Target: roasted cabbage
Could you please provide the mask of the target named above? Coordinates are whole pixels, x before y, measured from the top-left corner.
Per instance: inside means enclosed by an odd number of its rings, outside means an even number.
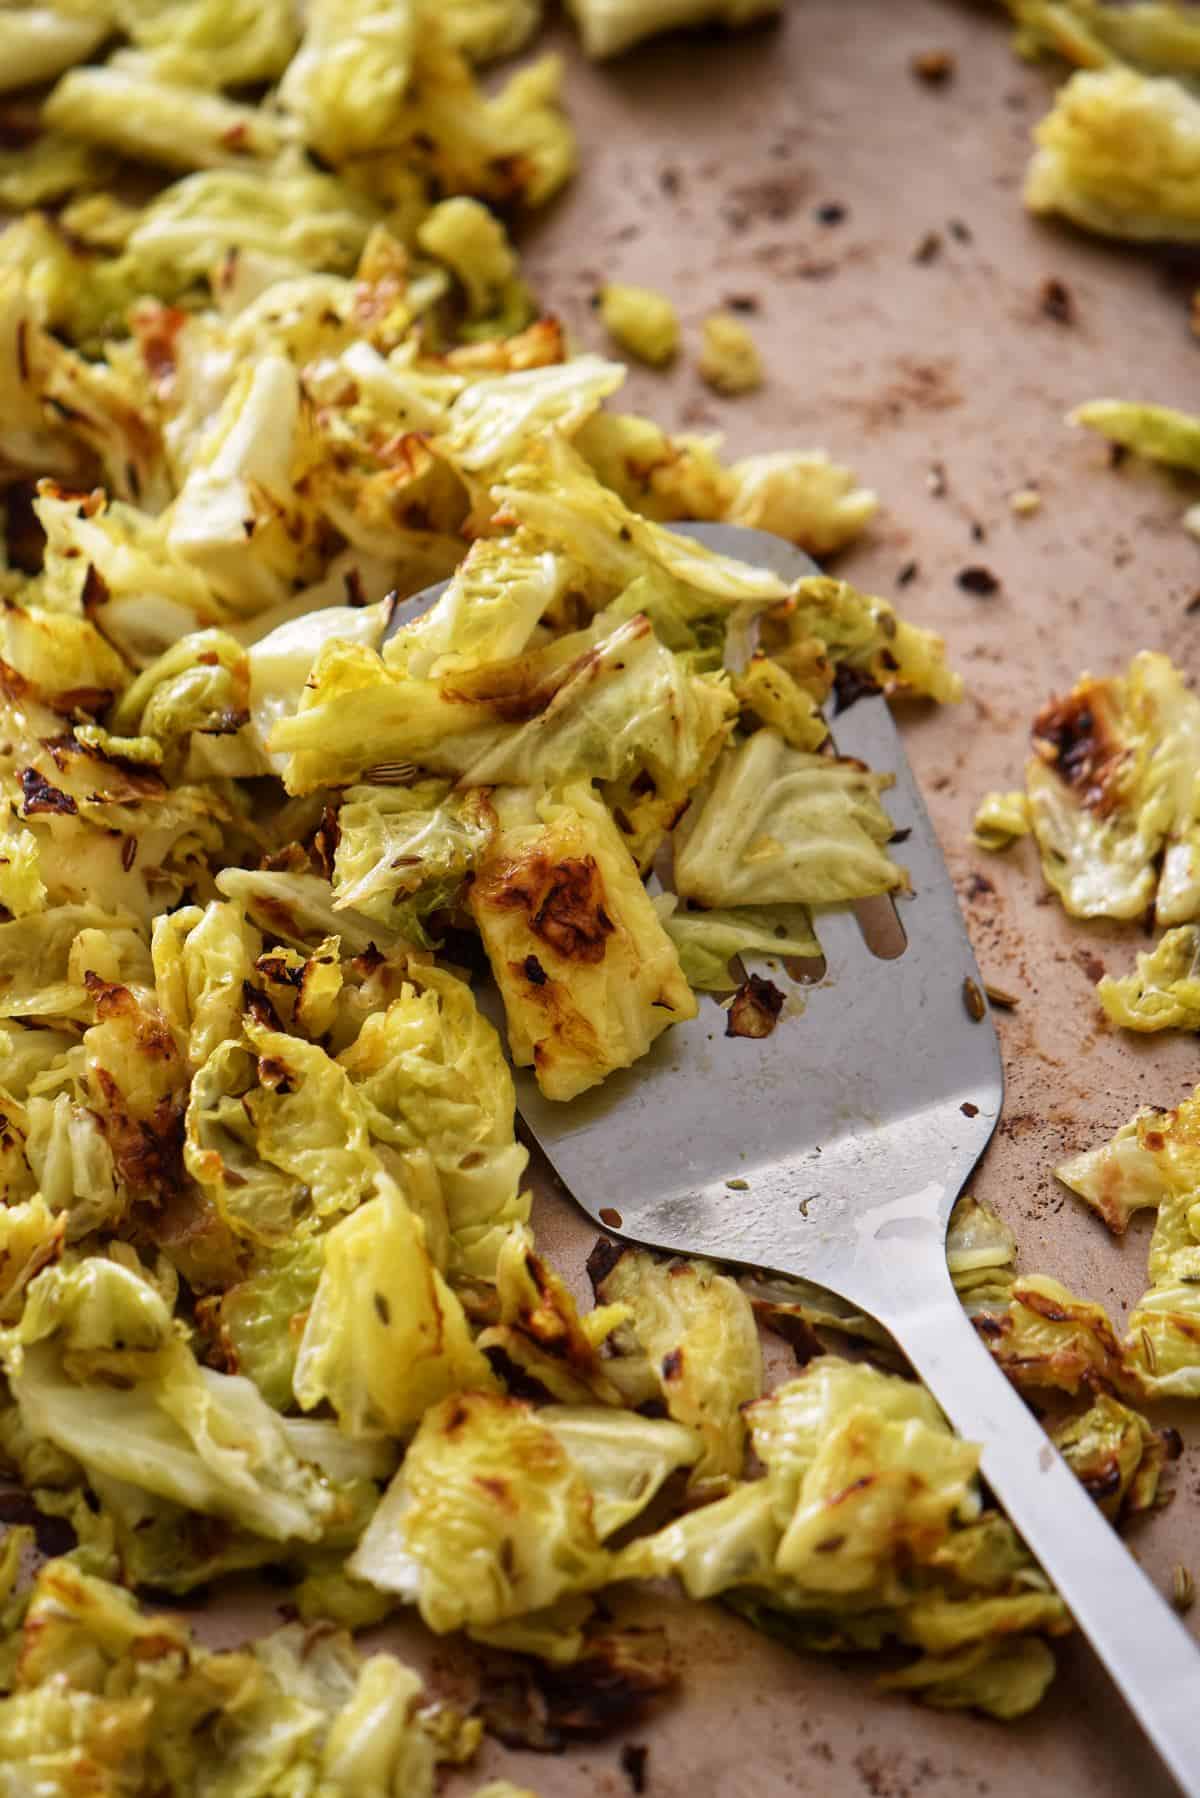
[[[1036,130],[1037,147],[1025,183],[1025,204],[1035,213],[1060,213],[1079,226],[1104,235],[1137,240],[1193,241],[1200,232],[1200,101],[1184,83],[1166,76],[1152,77],[1121,66],[1075,73],[1060,90],[1052,110]]]
[[[768,1398],[757,1325],[849,1332],[886,1357],[879,1327],[803,1284],[755,1285],[704,1264],[598,1249],[589,1305],[534,1241],[510,1059],[568,1104],[735,984],[735,961],[819,956],[809,907],[903,887],[879,775],[826,753],[834,687],[959,697],[940,640],[843,581],[785,578],[670,527],[690,519],[751,524],[825,555],[859,534],[877,505],[850,470],[809,449],[722,460],[718,443],[610,409],[624,364],[574,347],[526,282],[511,229],[571,178],[576,158],[553,55],[479,82],[474,65],[520,50],[541,20],[540,0],[263,0],[60,0],[60,8],[0,11],[1,85],[47,83],[29,145],[0,152],[0,201],[19,210],[0,243],[0,457],[4,472],[0,671],[0,1470],[75,1547],[20,1588],[23,1531],[0,1543],[0,1788],[12,1790],[431,1795],[442,1763],[469,1760],[482,1724],[423,1702],[415,1674],[383,1654],[359,1662],[343,1635],[411,1604],[428,1624],[585,1684],[607,1678],[647,1698],[671,1681],[659,1638],[623,1637],[593,1594],[628,1575],[675,1573],[780,1627],[924,1651],[897,1676],[928,1699],[1014,1714],[1036,1700],[1063,1612],[998,1516],[980,1516],[974,1449],[952,1437],[921,1389],[832,1357]],[[1152,1501],[1160,1448],[1078,1345],[1046,1349],[1097,1390],[1069,1445],[1084,1479],[1138,1509]],[[184,1596],[271,1569],[299,1621],[242,1652],[210,1653],[161,1607],[144,1617],[131,1593]],[[963,1302],[1002,1346],[1035,1314],[999,1219],[961,1206],[948,1250]],[[582,35],[597,55],[674,24],[747,22],[772,4],[581,4]],[[680,321],[660,297],[610,284],[599,309],[618,340],[655,363],[675,354]],[[699,372],[726,392],[760,379],[758,354],[734,318],[709,321]],[[469,984],[486,957],[505,1007],[508,1055]],[[852,1528],[829,1554],[820,1533],[841,1481],[854,1489]]]
[[[1123,675],[1097,678],[1085,674],[1066,696],[1050,700],[1033,723],[1034,756],[1026,770],[1026,794],[991,795],[976,819],[976,837],[983,847],[1000,849],[1030,826],[1038,844],[1044,876],[1070,914],[1081,917],[1135,918],[1152,911],[1158,924],[1186,925],[1200,913],[1200,788],[1194,776],[1200,751],[1200,703],[1167,655],[1141,651]]]

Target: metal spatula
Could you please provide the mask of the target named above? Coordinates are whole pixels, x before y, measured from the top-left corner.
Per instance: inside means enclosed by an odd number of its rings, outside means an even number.
[[[527,1071],[516,1073],[520,1114],[577,1203],[603,1227],[650,1248],[729,1261],[817,1281],[886,1325],[961,1434],[983,1446],[982,1471],[1184,1791],[1200,1795],[1200,1653],[995,1364],[959,1303],[948,1273],[943,1242],[951,1210],[996,1127],[1004,1092],[999,1046],[949,874],[884,699],[868,696],[834,722],[836,748],[896,777],[886,803],[897,828],[909,832],[899,857],[909,869],[914,895],[899,908],[906,945],[889,959],[871,952],[853,910],[823,912],[815,922],[827,969],[798,1016],[787,1006],[769,1038],[725,1037],[723,1012],[705,1001],[696,1020],[672,1027],[637,1065],[566,1105],[547,1101]],[[818,571],[809,559],[775,536],[738,527],[702,524],[677,527],[714,549],[793,579]],[[441,587],[405,604],[391,628],[429,608]]]

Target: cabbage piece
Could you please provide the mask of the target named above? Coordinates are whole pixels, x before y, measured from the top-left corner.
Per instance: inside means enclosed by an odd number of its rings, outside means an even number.
[[[891,778],[870,773],[861,764],[792,750],[775,730],[761,729],[723,755],[705,792],[693,805],[677,831],[674,882],[680,895],[711,907],[788,903],[831,903],[904,888],[907,877],[885,851],[893,827],[878,797]]]
[[[70,194],[103,186],[113,175],[113,159],[94,147],[48,131],[39,135],[31,144],[18,149],[0,151],[0,203],[8,210],[20,212],[61,200]],[[2,17],[5,24],[13,15],[5,13]]]
[[[484,1391],[493,1383],[488,1364],[472,1340],[461,1306],[431,1261],[422,1224],[395,1183],[383,1176],[376,1179],[375,1195],[325,1237],[322,1272],[299,1346],[294,1377],[295,1396],[306,1411],[327,1400],[350,1436],[402,1435],[415,1428],[428,1408],[461,1389]]]
[[[940,1679],[1007,1657],[1040,1667],[1040,1678],[963,1681],[954,1700],[1008,1716],[1036,1702],[1054,1667],[1041,1638],[1020,1632],[1061,1633],[1070,1626],[1066,1611],[1004,1520],[993,1513],[975,1518],[976,1503],[968,1483],[973,1450],[954,1441],[932,1406],[910,1416],[909,1407],[928,1396],[910,1386],[907,1396],[869,1383],[886,1377],[869,1370],[866,1384],[848,1362],[834,1363],[836,1380],[822,1379],[827,1360],[805,1370],[817,1388],[827,1383],[850,1409],[816,1451],[806,1429],[785,1440],[808,1406],[797,1402],[796,1382],[760,1405],[782,1401],[784,1436],[763,1479],[739,1487],[727,1498],[693,1511],[654,1536],[631,1545],[620,1557],[620,1573],[675,1572],[693,1597],[720,1594],[757,1626],[801,1648],[826,1652],[874,1650],[891,1643],[918,1647],[924,1655],[881,1683],[909,1684],[936,1704]],[[829,1495],[838,1508],[852,1499],[861,1512],[854,1553],[827,1578],[818,1567],[814,1586],[781,1573],[776,1557],[787,1517],[806,1534],[819,1524],[825,1480],[840,1478],[839,1459],[865,1451],[870,1468],[862,1485]],[[874,1585],[856,1584],[867,1569],[873,1537],[879,1554]],[[889,1522],[909,1539],[894,1561]],[[845,1543],[839,1529],[827,1552],[838,1558]],[[776,1519],[772,1497],[784,1500],[785,1519]]]
[[[0,91],[38,86],[88,58],[110,32],[110,21],[103,9],[97,9],[92,17],[69,6],[60,11],[48,6],[6,8],[0,16]]]
[[[524,463],[506,472],[506,479],[493,489],[493,497],[536,536],[569,554],[595,578],[610,584],[615,593],[641,577],[670,586],[677,605],[687,602],[695,614],[729,611],[738,606],[786,599],[787,585],[769,571],[720,554],[696,542],[669,531],[625,505],[616,492],[604,486],[573,447],[555,434],[530,443]]]
[[[1038,146],[1025,179],[1025,203],[1032,212],[1062,214],[1083,228],[1106,235],[1139,240],[1169,239],[1190,242],[1200,233],[1200,101],[1176,79],[1146,77],[1124,67],[1075,73],[1059,91],[1053,108],[1034,133]]]
[[[335,910],[331,883],[319,875],[226,867],[215,877],[220,894],[240,904],[249,919],[268,937],[306,951],[315,949],[331,937],[338,937],[346,955],[362,955],[379,945],[387,947],[393,938],[389,927],[349,909]]]
[[[972,1561],[970,1545],[982,1550],[976,1447],[956,1440],[929,1394],[913,1382],[828,1355],[809,1361],[802,1375],[746,1408],[754,1449],[767,1473],[624,1549],[619,1564],[620,1575],[677,1574],[693,1597],[739,1588],[761,1591],[768,1603],[800,1622],[808,1611],[822,1631],[809,1646],[878,1646],[890,1636],[932,1647],[932,1616],[922,1623],[913,1598],[935,1581],[941,1565],[969,1590],[988,1584],[1020,1590],[1024,1581],[1012,1577],[1028,1567],[1034,1585],[1042,1583],[1005,1523],[995,1520],[1008,1545],[990,1575]],[[1035,1623],[1066,1618],[1062,1605],[1043,1588],[1036,1596]],[[968,1637],[990,1635],[966,1606],[960,1616]],[[871,1627],[857,1642],[852,1634],[857,1616]],[[925,1576],[915,1587],[907,1584],[915,1567]]]
[[[243,988],[249,980],[262,945],[260,934],[248,925],[238,906],[217,900],[204,907],[184,907],[154,919],[152,946],[156,991],[160,1009],[186,1053],[193,1070],[203,1064],[222,1042],[239,1034],[245,1001]]]
[[[189,1172],[212,1199],[223,1218],[237,1234],[267,1245],[316,1229],[342,1212],[354,1209],[371,1189],[379,1166],[371,1145],[367,1112],[345,1071],[318,1046],[260,1024],[245,1016],[244,1039],[222,1042],[194,1074],[187,1105],[184,1159]]]
[[[494,1029],[480,1013],[467,984],[430,964],[411,968],[395,999],[366,1015],[354,1040],[339,1052],[338,1061],[364,1109],[373,1141],[406,1156],[422,1152],[430,1157],[445,1210],[449,1272],[492,1278],[500,1248],[510,1229],[528,1220],[530,1199],[519,1187],[529,1156],[513,1135],[515,1100],[511,1076]]]
[[[696,1016],[697,1004],[683,977],[677,957],[608,811],[587,787],[575,785],[559,799],[503,789],[495,795],[499,831],[467,897],[505,1004],[510,1052],[518,1066],[534,1066],[542,1092],[554,1099],[570,1099],[618,1068],[631,1066],[672,1021]]]
[[[30,1097],[26,1107],[25,1157],[40,1192],[70,1241],[76,1241],[96,1230],[118,1228],[125,1215],[131,1195],[126,1179],[119,1178],[112,1146],[96,1113],[64,1091],[53,1096]],[[149,1129],[144,1139],[149,1152],[151,1138]]]
[[[666,1419],[646,1418],[601,1407],[549,1405],[538,1413],[540,1421],[551,1431],[591,1490],[596,1533],[602,1542],[639,1516],[672,1474],[693,1464],[702,1449],[698,1431]]]
[[[732,677],[732,686],[741,708],[743,723],[748,731],[765,724],[777,731],[791,747],[806,752],[821,748],[829,735],[828,727],[812,692],[798,682],[785,666],[767,654],[759,652],[753,655],[743,670]]]
[[[1136,917],[1154,901],[1156,920],[1163,925],[1188,923],[1200,908],[1200,787],[1195,772],[1200,752],[1200,704],[1167,656],[1141,651],[1123,675],[1100,679],[1085,675],[1066,697],[1050,701],[1033,722],[1036,758],[1026,771],[1029,811],[1046,878],[1073,916]]]
[[[89,486],[98,464],[106,487],[117,499],[137,502],[154,509],[166,504],[171,490],[147,385],[136,362],[115,353],[107,361],[89,361],[43,328],[17,267],[0,271],[0,342],[4,342],[3,361],[13,358],[5,372],[5,395],[9,410],[5,434],[6,459],[37,476],[72,477],[74,486]],[[90,509],[96,501],[74,494],[74,505]],[[86,578],[86,567],[77,573],[80,583]]]
[[[197,1322],[212,1345],[210,1358],[229,1372],[246,1375],[275,1410],[286,1411],[293,1401],[293,1379],[297,1350],[322,1270],[323,1252],[322,1238],[309,1238],[276,1246],[262,1254],[253,1269],[225,1292],[205,1300],[197,1308]]]
[[[560,363],[480,379],[467,386],[451,407],[447,429],[434,439],[434,449],[462,473],[482,477],[490,470],[504,473],[526,453],[532,440],[552,426],[567,436],[597,410],[603,400],[623,383],[626,371],[622,365],[587,353]]]
[[[111,718],[112,729],[123,736],[152,738],[163,752],[161,765],[173,779],[184,772],[195,736],[221,738],[236,734],[249,721],[250,665],[241,643],[224,631],[210,630],[187,635],[146,668],[125,691]]]
[[[1051,1432],[1057,1447],[1104,1514],[1113,1522],[1120,1516],[1131,1516],[1154,1508],[1167,1451],[1164,1435],[1154,1431],[1143,1415],[1104,1393],[1082,1414]]]
[[[412,788],[350,788],[338,812],[338,840],[333,873],[334,907],[351,906],[362,915],[380,918],[392,931],[424,947],[430,946],[425,923],[431,913],[453,905],[490,842],[494,821],[486,796],[476,789],[454,794],[446,782],[423,782]]]
[[[411,200],[419,176],[440,194],[470,193],[485,199],[542,203],[572,174],[575,163],[574,139],[558,105],[561,71],[558,58],[546,57],[516,72],[495,94],[483,95],[464,56],[454,46],[454,18],[431,4],[386,8],[367,0],[327,0],[308,11],[302,46],[280,85],[283,108],[297,121],[305,141],[329,161],[346,166],[364,186],[390,202]]]
[[[281,603],[290,591],[317,572],[313,556],[317,523],[295,492],[302,432],[301,395],[297,373],[287,357],[265,353],[238,375],[211,429],[191,462],[186,480],[172,506],[167,528],[167,548],[200,573],[211,588],[227,604],[243,614]]]
[[[998,852],[1010,847],[1015,841],[1029,834],[1033,827],[1028,798],[1023,791],[991,792],[985,796],[976,811],[973,824],[973,841],[986,851]]]
[[[283,73],[297,46],[298,36],[294,11],[285,0],[170,0],[165,6],[150,0],[120,0],[112,9],[121,28],[139,48],[152,53],[152,65],[168,80],[215,88],[240,87],[273,80]]]
[[[847,1390],[858,1377],[842,1373],[836,1380],[797,1382],[757,1404],[749,1416],[755,1449],[771,1470],[777,1509],[795,1501],[775,1556],[775,1570],[810,1590],[845,1593],[877,1587],[907,1551],[944,1532],[952,1519],[971,1515],[979,1450],[952,1437],[931,1405],[912,1405],[893,1393],[885,1410],[878,1402],[855,1405]],[[831,1525],[842,1539],[830,1547]]]
[[[1142,1032],[1171,1028],[1200,1029],[1200,930],[1191,925],[1182,925],[1166,931],[1153,950],[1137,954],[1135,972],[1121,978],[1106,975],[1097,983],[1096,994],[1107,1016],[1120,1026]]]
[[[1126,1343],[1127,1360],[1135,1383],[1131,1389],[1155,1400],[1200,1397],[1200,1355],[1197,1351],[1197,1334],[1200,1329],[1200,1286],[1197,1282],[1197,1258],[1193,1253],[1185,1263],[1188,1271],[1183,1278],[1162,1275],[1139,1299],[1129,1316]],[[1197,1246],[1195,1232],[1189,1232],[1192,1247]]]
[[[806,958],[818,957],[821,952],[806,909],[796,906],[754,907],[710,911],[681,909],[676,895],[667,894],[654,899],[655,908],[678,953],[685,978],[693,989],[730,993],[741,983],[730,974],[730,960],[740,955]]]
[[[771,1579],[776,1548],[781,1534],[768,1481],[758,1480],[740,1484],[727,1496],[694,1508],[650,1535],[639,1539],[620,1550],[611,1578],[659,1578],[675,1576],[689,1596],[695,1599],[713,1597],[742,1586],[766,1585]]]
[[[1078,1154],[1054,1169],[1056,1177],[1086,1201],[1116,1235],[1124,1234],[1131,1216],[1141,1208],[1157,1209],[1164,1198],[1178,1187],[1178,1169],[1190,1190],[1200,1190],[1200,1164],[1192,1168],[1200,1122],[1200,1097],[1195,1095],[1170,1112],[1157,1107],[1143,1108],[1108,1141],[1096,1149]]]
[[[1053,1651],[1038,1637],[1005,1638],[1002,1634],[997,1640],[960,1649],[956,1653],[924,1656],[901,1671],[880,1677],[879,1684],[883,1690],[909,1692],[935,1709],[974,1709],[1004,1722],[1026,1715],[1039,1704],[1056,1673]]]
[[[1129,1368],[1122,1346],[1104,1309],[1098,1305],[1076,1297],[1058,1281],[1042,1275],[1027,1275],[1014,1280],[1010,1305],[1005,1316],[981,1319],[981,1332],[996,1361],[1021,1390],[1059,1389],[1067,1393],[1115,1391],[1138,1397],[1142,1384]]]
[[[422,1685],[417,1675],[389,1654],[359,1659],[348,1636],[323,1624],[311,1631],[292,1623],[245,1650],[213,1652],[198,1645],[182,1622],[161,1612],[143,1613],[129,1594],[62,1559],[46,1563],[38,1573],[21,1630],[13,1690],[0,1704],[0,1747],[22,1790],[81,1791],[81,1776],[94,1792],[179,1791],[200,1787],[235,1798],[259,1798],[268,1793],[319,1791],[330,1798],[403,1791],[407,1798],[433,1798],[437,1762],[464,1758],[478,1742],[479,1729],[441,1706],[417,1707]]]
[[[733,480],[718,458],[719,437],[670,436],[648,418],[603,410],[585,421],[573,435],[573,445],[605,486],[614,490],[628,507],[658,522],[682,519],[713,520],[723,518],[733,495]]]
[[[1031,58],[1048,51],[1086,68],[1102,68],[1121,61],[1152,73],[1200,73],[1200,24],[1170,0],[1137,0],[1133,5],[1113,5],[1107,0],[1007,0],[1017,26],[1014,46],[1020,54]]]
[[[1069,416],[1069,421],[1096,431],[1110,441],[1150,459],[1200,473],[1200,419],[1169,407],[1104,399],[1078,406]]]
[[[281,1423],[248,1380],[201,1369],[173,1326],[166,1304],[145,1280],[117,1263],[92,1257],[69,1270],[48,1269],[32,1284],[20,1325],[0,1340],[0,1354],[24,1423],[34,1436],[48,1439],[97,1475],[123,1481],[196,1510],[229,1518],[254,1533],[276,1539],[316,1540],[336,1515],[337,1492],[292,1451]]]
[[[626,1320],[625,1307],[606,1307],[581,1315],[563,1280],[534,1248],[531,1232],[524,1224],[513,1226],[500,1247],[494,1272],[498,1321],[479,1334],[478,1345],[506,1373],[514,1369],[524,1384],[532,1384],[563,1403],[621,1405],[623,1392],[610,1376],[601,1352],[614,1330]]]
[[[249,649],[252,727],[263,752],[275,722],[294,713],[311,672],[325,644],[337,642],[362,644],[375,649],[381,641],[385,620],[381,606],[358,608],[340,606],[325,606],[282,621],[258,636]],[[264,770],[273,764],[264,758]]]
[[[0,925],[0,1017],[38,1019],[92,1018],[93,1002],[85,982],[89,966],[94,967],[94,938],[111,936],[108,947],[127,952],[135,941],[142,954],[140,939],[131,928],[136,920],[129,914],[108,914],[96,906],[65,904]],[[86,940],[78,952],[75,945],[86,932]]]
[[[69,614],[83,611],[85,598],[93,621],[130,662],[142,666],[153,661],[185,634],[224,622],[229,612],[202,577],[167,548],[164,522],[125,504],[106,504],[100,493],[83,503],[43,481],[34,509],[47,535],[44,571],[39,580],[39,600]]]
[[[164,78],[155,60],[137,52],[123,52],[103,66],[75,67],[62,77],[43,106],[43,119],[51,129],[160,167],[183,170],[244,167],[252,159],[264,164],[279,156],[290,136],[284,121],[267,109],[240,104],[177,79]]]
[[[28,1151],[29,1120],[27,1106],[0,1085],[0,1205],[9,1208],[13,1216],[24,1201],[37,1197],[40,1203],[46,1196],[38,1190],[39,1183],[29,1160]],[[0,1311],[4,1304],[4,1275],[0,1275]],[[0,1211],[0,1226],[4,1223],[7,1213]],[[0,1263],[7,1257],[7,1251],[0,1251]],[[14,1220],[14,1227],[21,1231],[19,1220]],[[14,1264],[9,1263],[10,1275]],[[15,1264],[19,1271],[19,1260]]]
[[[447,40],[474,62],[483,62],[514,54],[521,49],[536,32],[542,20],[541,0],[443,0],[438,15]]]
[[[50,416],[44,403],[48,361],[56,354],[38,319],[47,308],[28,279],[22,255],[13,260],[0,261],[0,387],[5,403],[4,427],[0,435],[0,453],[7,468],[80,484],[91,478],[95,464],[88,448],[69,428],[65,420]]]
[[[25,1099],[35,1083],[41,1088],[53,1086],[56,1079],[65,1075],[67,1065],[65,1057],[78,1041],[78,1033],[73,1029],[54,1028],[44,1022],[27,1028],[18,1022],[0,1021],[0,1086],[18,1101]]]
[[[390,673],[379,657],[364,649],[333,644],[320,653],[296,715],[277,724],[268,739],[271,751],[291,754],[284,779],[290,793],[362,778],[375,768],[418,763],[434,772],[458,775],[461,786],[564,782],[580,776],[612,781],[643,771],[657,794],[668,793],[676,810],[708,768],[727,733],[732,697],[722,680],[693,675],[656,638],[646,617],[639,615],[597,639],[592,632],[574,633],[526,656],[425,682]]]
[[[95,1021],[83,1036],[76,1065],[77,1096],[97,1123],[111,1158],[111,1174],[103,1163],[95,1172],[96,1191],[82,1186],[93,1202],[106,1210],[104,1187],[114,1178],[121,1211],[136,1203],[162,1204],[174,1194],[182,1180],[180,1149],[188,1069],[164,1017],[146,996],[94,976],[84,979],[95,1005]],[[87,1157],[73,1144],[72,1164],[78,1176]]]
[[[401,117],[413,74],[419,9],[413,6],[381,6],[373,0],[320,0],[307,11],[303,41],[279,88],[282,106],[299,121],[305,140],[332,163],[356,152],[366,152],[383,140]]]
[[[874,681],[887,692],[909,692],[951,704],[962,696],[962,680],[946,666],[944,641],[936,634],[901,620],[889,603],[827,576],[809,576],[797,582],[790,598],[763,616],[760,637],[761,647],[822,702],[831,690],[835,668],[843,664]]]
[[[347,974],[340,959],[340,943],[338,937],[328,937],[309,954],[280,946],[259,955],[254,966],[255,981],[270,1002],[275,1018],[291,1033],[322,1044],[336,1025],[341,1009]],[[263,1010],[259,1000],[251,993],[245,995],[249,1009]]]
[[[37,606],[21,607],[7,603],[0,613],[0,659],[5,687],[13,698],[30,700],[69,718],[81,712],[100,714],[121,694],[130,679],[127,665],[88,619]]]
[[[761,1397],[763,1386],[762,1360],[752,1306],[739,1285],[705,1261],[659,1260],[645,1251],[624,1249],[596,1282],[596,1294],[605,1304],[629,1307],[628,1327],[660,1377],[662,1397],[672,1418],[696,1431],[704,1448],[691,1473],[692,1489],[718,1493],[742,1475],[746,1442],[745,1406]]]
[[[754,390],[763,384],[764,370],[762,359],[752,334],[740,319],[729,313],[717,313],[707,317],[702,324],[702,345],[697,364],[700,377],[717,392],[726,395],[735,395]]]
[[[29,829],[16,827],[11,809],[0,827],[0,903],[13,919],[20,919],[39,912],[45,908],[48,896],[47,889],[41,877],[37,839]]]
[[[452,1396],[426,1412],[402,1465],[349,1562],[351,1574],[417,1605],[426,1624],[439,1634],[463,1627],[485,1627],[547,1607],[565,1595],[594,1589],[612,1577],[612,1561],[601,1545],[595,1526],[590,1488],[551,1428],[526,1403],[481,1392]]]
[[[192,285],[239,261],[270,258],[272,282],[318,270],[349,273],[362,252],[377,212],[368,200],[332,176],[303,165],[273,170],[269,180],[234,167],[199,171],[169,185],[138,214],[118,265],[137,291],[172,299]]]
[[[433,608],[414,624],[401,629],[388,641],[384,661],[419,679],[475,669],[487,663],[505,662],[524,653],[540,620],[561,599],[573,576],[570,562],[517,533],[510,536],[480,539],[473,543]]]
[[[680,332],[678,315],[674,306],[665,296],[652,289],[623,283],[607,283],[600,290],[598,298],[601,318],[607,330],[621,348],[634,357],[653,366],[664,366],[673,359],[678,349]]]
[[[433,207],[417,229],[417,243],[428,255],[445,264],[457,278],[465,296],[469,323],[463,336],[509,336],[526,326],[534,310],[528,291],[520,277],[518,259],[499,219],[476,199],[458,195]]]
[[[6,1192],[4,1205],[0,1212],[0,1325],[9,1326],[19,1319],[27,1286],[44,1268],[57,1260],[62,1252],[64,1229],[62,1219],[54,1217],[39,1193],[14,1204]]]
[[[947,1231],[946,1246],[947,1265],[958,1296],[969,1316],[974,1319],[1005,1310],[1011,1299],[1016,1266],[1016,1245],[1013,1232],[990,1207],[965,1194],[955,1204]]]
[[[579,29],[586,55],[599,59],[617,54],[650,35],[677,29],[712,24],[740,27],[781,11],[780,0],[654,0],[648,5],[639,0],[569,0],[569,9]]]
[[[769,451],[741,459],[730,470],[731,493],[722,515],[727,522],[771,532],[790,540],[816,558],[834,554],[858,537],[879,508],[876,493],[859,485],[853,471],[830,460],[823,451]]]
[[[158,745],[141,740],[113,739],[97,727],[77,725],[73,730],[45,737],[27,760],[18,754],[15,783],[21,793],[19,818],[36,839],[38,874],[50,905],[99,903],[112,912],[127,910],[147,925],[157,912],[179,900],[186,888],[204,877],[206,858],[220,848],[229,814],[217,791],[195,785],[167,787],[157,767]]]

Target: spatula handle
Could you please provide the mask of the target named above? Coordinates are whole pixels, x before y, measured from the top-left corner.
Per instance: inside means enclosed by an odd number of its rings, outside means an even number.
[[[891,1316],[880,1315],[962,1437],[982,1445],[982,1473],[1058,1591],[1184,1793],[1200,1796],[1200,1652],[1182,1623],[1132,1557],[994,1361],[961,1308],[949,1279],[932,1278],[895,1295]]]

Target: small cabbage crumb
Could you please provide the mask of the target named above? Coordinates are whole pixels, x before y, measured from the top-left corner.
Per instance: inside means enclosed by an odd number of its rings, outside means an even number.
[[[1019,791],[995,792],[987,794],[976,811],[973,829],[974,840],[983,849],[994,852],[1007,848],[1019,838],[1028,834],[1032,827],[1028,799],[1024,792]]]
[[[653,366],[665,366],[676,354],[679,343],[679,321],[675,308],[667,298],[651,289],[629,284],[609,283],[600,292],[600,311],[605,327],[616,342],[631,355]]]
[[[730,313],[710,315],[702,324],[703,342],[698,362],[699,373],[704,381],[720,394],[735,395],[750,391],[762,385],[764,377],[762,358],[751,334],[744,324]]]
[[[1013,492],[1009,498],[1010,510],[1018,517],[1032,516],[1040,510],[1042,505],[1042,495],[1033,487],[1024,487]]]

